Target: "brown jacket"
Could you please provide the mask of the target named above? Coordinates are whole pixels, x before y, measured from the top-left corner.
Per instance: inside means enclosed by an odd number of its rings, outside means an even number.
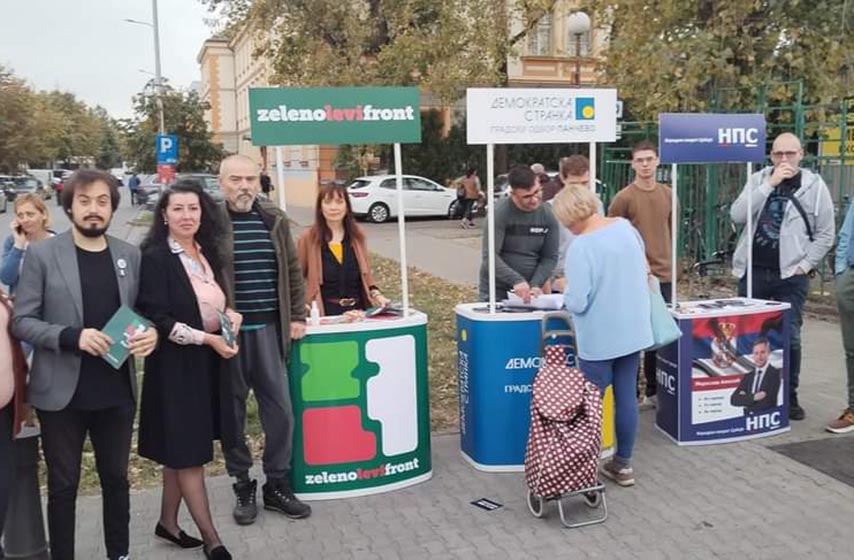
[[[468,200],[476,200],[481,196],[479,178],[475,175],[463,178],[460,183],[464,190],[464,197]]]
[[[279,319],[281,329],[283,354],[287,359],[290,349],[290,323],[304,321],[306,317],[304,284],[291,233],[289,220],[285,212],[269,202],[257,199],[253,206],[259,213],[269,231],[276,254],[278,273]],[[235,283],[234,279],[233,238],[233,227],[224,203],[222,207],[225,234],[222,239],[224,280],[222,287],[229,301],[234,301]]]
[[[6,334],[11,339],[14,382],[13,411],[14,411],[13,436],[18,434],[25,416],[24,402],[27,372],[27,364],[23,351],[19,342],[12,334],[11,330],[12,322],[11,318],[13,313],[11,305],[5,293],[0,290],[0,303],[7,311],[10,317],[8,331]]]
[[[297,252],[304,276],[306,288],[306,295],[305,300],[308,306],[315,300],[321,315],[325,315],[321,293],[321,286],[323,282],[322,270],[321,241],[316,234],[314,228],[310,227],[304,231],[298,240],[297,247]],[[369,302],[373,301],[370,295],[370,289],[374,284],[371,272],[366,244],[363,237],[362,241],[351,240],[351,246],[359,267],[362,283],[364,301]]]

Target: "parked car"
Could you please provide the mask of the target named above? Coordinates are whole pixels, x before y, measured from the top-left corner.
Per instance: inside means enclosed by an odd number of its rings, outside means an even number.
[[[396,175],[376,175],[356,178],[347,188],[354,214],[359,217],[364,217],[373,222],[380,223],[398,215],[396,184]],[[445,216],[450,218],[454,216],[457,202],[455,189],[444,187],[429,179],[411,175],[403,175],[403,197],[406,216]]]
[[[46,191],[43,184],[36,178],[29,176],[4,176],[0,178],[0,182],[4,183],[4,190],[8,201],[13,202],[18,195],[30,193],[46,198]]]
[[[177,180],[189,180],[197,182],[211,197],[216,202],[220,202],[224,200],[224,196],[222,192],[216,175],[201,173],[186,173],[177,175]]]
[[[5,188],[4,190],[1,186],[0,189],[0,213],[5,213],[7,210],[8,200],[5,193]]]
[[[160,196],[165,187],[160,183],[158,174],[153,175],[140,176],[141,182],[137,190],[137,199],[140,204],[144,204],[148,210],[153,210],[156,206]],[[176,175],[176,182],[182,180],[188,180],[197,182],[211,197],[216,202],[221,202],[224,197],[219,185],[217,176],[212,174],[200,173],[181,173]]]

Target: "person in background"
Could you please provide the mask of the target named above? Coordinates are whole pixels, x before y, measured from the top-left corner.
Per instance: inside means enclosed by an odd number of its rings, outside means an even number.
[[[590,179],[590,162],[584,155],[576,154],[568,157],[561,158],[559,175],[555,180],[543,187],[543,200],[552,205],[555,196],[564,188],[584,188],[589,189]],[[560,241],[557,264],[551,280],[551,289],[553,293],[564,293],[566,286],[566,280],[564,276],[566,253],[575,236],[565,227],[560,225]],[[599,202],[599,214],[604,215],[604,209],[600,199]]]
[[[615,456],[599,468],[601,473],[621,486],[630,486],[635,483],[632,459],[638,424],[637,377],[641,351],[653,344],[647,263],[642,238],[626,219],[618,218],[605,218],[598,213],[598,199],[589,189],[565,188],[554,198],[554,211],[559,221],[577,236],[567,252],[565,274],[568,284],[564,299],[567,310],[572,314],[575,327],[579,369],[604,392],[608,385],[613,385],[617,447]]]
[[[29,247],[16,294],[13,334],[34,347],[27,398],[39,415],[42,448],[47,468],[48,520],[52,560],[74,559],[75,549],[75,511],[84,443],[89,435],[101,486],[105,548],[109,560],[128,559],[130,512],[128,466],[137,390],[135,359],[129,358],[116,370],[104,358],[114,341],[102,330],[121,306],[136,307],[140,254],[138,248],[106,234],[121,197],[114,176],[97,170],[79,170],[67,181],[62,205],[72,224],[71,230]],[[133,357],[145,357],[153,351],[158,341],[156,329],[150,328],[129,337],[128,350]]]
[[[644,242],[647,260],[652,274],[658,278],[662,295],[666,302],[671,302],[672,288],[671,280],[672,228],[672,191],[670,187],[656,181],[656,171],[659,163],[657,147],[649,141],[645,140],[632,147],[632,168],[635,174],[633,182],[618,192],[608,208],[608,217],[622,217],[630,221],[640,234]],[[640,408],[655,408],[657,401],[657,357],[654,351],[644,352],[643,366],[645,379],[644,396]]]
[[[809,274],[816,269],[833,245],[835,224],[833,199],[827,186],[819,175],[799,166],[803,156],[800,140],[792,133],[781,133],[773,142],[770,155],[773,166],[767,167],[750,176],[742,191],[730,208],[730,217],[736,225],[746,224],[748,217],[748,198],[750,198],[754,228],[753,239],[747,239],[747,227],[740,235],[733,258],[733,275],[739,278],[738,296],[747,296],[747,270],[748,244],[752,245],[752,298],[785,302],[791,304],[789,371],[789,419],[797,421],[805,419],[805,411],[798,401],[798,393],[802,350],[801,343],[802,313],[809,287]]]
[[[20,343],[11,333],[12,315],[12,305],[6,293],[0,288],[0,536],[3,535],[5,520],[13,488],[15,483],[16,461],[14,438],[19,433],[26,414],[24,399],[26,387],[27,364]],[[0,545],[0,558],[4,558],[3,550]]]
[[[332,183],[319,187],[315,211],[315,223],[304,231],[298,240],[297,251],[305,280],[307,306],[314,302],[322,315],[345,315],[352,320],[362,317],[360,312],[370,307],[380,307],[390,302],[373,282],[364,232],[355,221],[346,187]]]
[[[128,181],[128,187],[130,192],[131,200],[131,206],[135,206],[138,202],[137,193],[138,195],[138,189],[141,183],[141,181],[136,172],[134,172],[131,177]]]
[[[531,171],[535,174],[538,180],[541,187],[543,187],[551,181],[550,176],[546,173],[544,165],[540,163],[535,163],[530,166]]]
[[[481,195],[481,187],[476,168],[472,167],[467,170],[465,175],[460,182],[460,186],[463,191],[463,196],[462,201],[463,207],[461,223],[461,227],[465,229],[476,227],[472,218],[474,206]]]
[[[52,237],[54,233],[49,229],[50,223],[50,212],[40,196],[31,193],[27,193],[16,197],[14,204],[15,217],[10,223],[11,234],[4,240],[2,256],[0,260],[0,282],[8,286],[10,295],[14,295],[17,285],[25,254],[30,244]]]
[[[246,155],[231,155],[220,163],[219,181],[226,202],[225,233],[221,238],[225,262],[224,292],[234,295],[234,307],[244,318],[238,342],[241,349],[232,379],[238,432],[235,446],[224,450],[227,472],[237,480],[232,487],[237,501],[232,514],[239,525],[252,524],[257,517],[256,491],[258,482],[248,476],[254,460],[244,437],[247,400],[250,388],[254,392],[265,437],[263,468],[267,480],[263,488],[264,507],[293,519],[307,518],[312,508],[298,499],[293,492],[290,477],[292,458],[294,421],[286,370],[291,341],[305,336],[305,286],[287,215],[275,205],[258,197],[260,189],[258,164]]]
[[[269,199],[271,193],[273,189],[271,179],[269,175],[265,170],[260,173],[260,179],[261,191],[265,197]]]
[[[238,348],[227,343],[221,334],[220,312],[226,316],[234,333],[238,333],[242,317],[226,306],[226,295],[223,291],[222,257],[219,253],[218,239],[222,234],[214,201],[194,182],[184,180],[170,187],[159,199],[155,213],[156,219],[141,246],[142,255],[139,308],[157,327],[163,342],[146,360],[141,402],[139,436],[139,455],[163,465],[163,485],[160,518],[154,534],[185,549],[203,547],[206,557],[224,560],[231,557],[221,542],[212,520],[205,484],[204,465],[213,460],[213,440],[220,439],[224,448],[233,447],[236,432],[230,374],[226,363],[237,354]],[[178,527],[178,512],[183,499],[202,535],[202,541],[187,535]]]
[[[512,291],[526,303],[543,292],[543,287],[552,275],[558,258],[559,236],[559,225],[549,206],[542,204],[540,183],[532,170],[525,166],[516,166],[507,174],[511,190],[509,197],[498,202],[495,209],[495,241],[496,301],[506,299],[508,291]],[[480,270],[479,295],[481,301],[489,301],[489,248],[487,236],[483,235],[482,262]]]
[[[826,430],[832,433],[842,434],[854,431],[854,239],[854,201],[849,206],[842,225],[838,235],[834,266],[835,280],[835,292],[839,313],[847,376],[847,408],[843,410],[839,417],[826,426]]]

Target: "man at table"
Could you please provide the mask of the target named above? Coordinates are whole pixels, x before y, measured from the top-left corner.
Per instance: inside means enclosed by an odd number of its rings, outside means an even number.
[[[752,358],[756,369],[744,376],[741,382],[731,397],[732,406],[744,406],[744,414],[748,415],[777,406],[779,389],[781,382],[781,374],[780,370],[769,364],[770,351],[770,344],[767,338],[761,337],[753,343]]]
[[[224,451],[227,472],[237,480],[233,486],[236,500],[233,516],[239,525],[253,524],[257,516],[256,494],[257,482],[248,476],[254,460],[245,440],[246,401],[250,387],[255,394],[266,443],[263,456],[263,470],[267,480],[263,488],[263,506],[293,519],[309,517],[312,509],[294,496],[290,482],[294,422],[285,364],[292,340],[302,338],[305,333],[305,291],[303,277],[286,214],[275,205],[259,198],[260,184],[258,165],[246,155],[231,155],[221,162],[219,180],[227,206],[225,254],[233,259],[226,263],[225,291],[234,295],[235,308],[245,318],[239,333],[238,367],[233,378],[238,430],[237,445]]]
[[[747,227],[741,232],[733,258],[733,275],[739,278],[739,296],[747,296],[747,267],[748,253],[752,248],[752,298],[789,302],[791,306],[789,372],[790,420],[804,420],[805,412],[798,402],[798,392],[801,361],[801,345],[802,311],[809,288],[809,274],[820,266],[822,260],[833,245],[835,234],[834,205],[828,188],[819,175],[799,166],[803,153],[799,139],[791,133],[782,133],[773,141],[770,157],[773,165],[753,174],[730,209],[731,218],[736,225],[744,225],[748,219],[748,196],[752,209],[753,239],[747,239]]]
[[[512,291],[528,304],[533,296],[540,295],[555,269],[558,257],[559,239],[559,225],[549,205],[542,205],[542,188],[536,175],[529,167],[516,166],[507,174],[511,190],[508,198],[500,201],[495,207],[495,259],[496,301],[506,299],[508,291]],[[482,301],[489,301],[489,251],[488,236],[485,232],[483,237],[482,260],[480,272],[479,295]]]

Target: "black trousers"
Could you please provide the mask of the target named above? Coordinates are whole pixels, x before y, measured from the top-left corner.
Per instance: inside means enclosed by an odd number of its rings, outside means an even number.
[[[87,433],[91,439],[102,493],[105,545],[108,558],[116,559],[129,553],[129,487],[127,474],[135,406],[131,405],[91,411],[85,410],[38,411],[41,428],[42,443],[48,478],[48,523],[52,560],[69,560],[74,558],[75,536],[75,507],[80,475],[83,446]]]
[[[0,536],[2,536],[4,528],[6,515],[16,472],[15,449],[12,435],[13,427],[13,403],[9,403],[6,407],[0,410]],[[0,558],[4,558],[2,548],[0,548]]]
[[[643,363],[646,384],[644,392],[645,396],[650,397],[657,394],[657,380],[656,376],[657,370],[657,355],[655,351],[644,351]],[[660,290],[665,302],[671,303],[671,296],[672,282],[660,282]]]

